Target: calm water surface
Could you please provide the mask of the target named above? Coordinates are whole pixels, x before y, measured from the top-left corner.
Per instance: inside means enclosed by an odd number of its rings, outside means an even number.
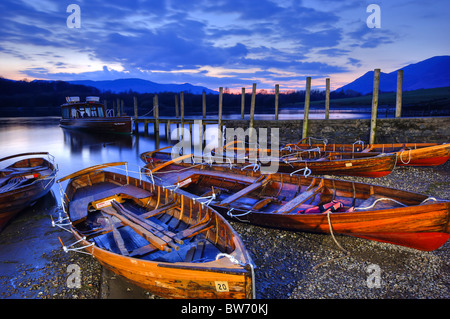
[[[48,152],[55,157],[55,162],[58,166],[57,179],[77,171],[95,165],[111,162],[122,161],[128,162],[129,175],[137,176],[133,172],[138,172],[143,163],[139,157],[141,153],[173,144],[177,141],[169,142],[163,134],[158,141],[153,137],[152,128],[148,137],[141,134],[139,136],[109,135],[91,134],[63,129],[59,125],[58,118],[45,119],[41,118],[11,118],[7,119],[0,119],[0,158],[20,153],[33,152]],[[18,160],[0,162],[0,169]],[[52,189],[59,196],[59,187],[55,184]]]

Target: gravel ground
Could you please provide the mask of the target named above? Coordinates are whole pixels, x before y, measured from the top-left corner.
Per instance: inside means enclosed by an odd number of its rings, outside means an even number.
[[[436,251],[428,252],[346,236],[336,236],[337,241],[348,253],[341,250],[330,235],[315,234],[264,228],[237,222],[230,222],[242,238],[256,265],[256,298],[262,299],[448,299],[450,295],[450,241]],[[90,256],[77,253],[64,253],[58,241],[58,235],[65,242],[72,242],[70,233],[51,227],[48,215],[56,212],[47,209],[46,199],[13,221],[0,235],[0,298],[85,299],[130,298],[154,298],[156,297],[126,282],[119,277],[105,270]],[[399,167],[390,175],[378,179],[358,178],[347,178],[353,180],[403,189],[450,200],[450,161],[441,166],[432,168]],[[81,288],[70,288],[68,267],[73,264],[78,265],[81,271]],[[26,251],[25,246],[32,250],[32,254]]]

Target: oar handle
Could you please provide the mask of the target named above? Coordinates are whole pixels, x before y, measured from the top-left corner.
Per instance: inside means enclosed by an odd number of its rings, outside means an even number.
[[[0,162],[3,161],[13,158],[18,157],[24,156],[37,155],[49,155],[49,153],[47,152],[30,152],[28,153],[24,153],[13,155],[6,157],[0,159]]]
[[[109,163],[96,165],[79,171],[66,176],[58,180],[57,179],[57,183],[60,183],[66,180],[94,171],[104,168],[108,167],[125,165],[128,163],[126,162],[112,162],[114,163]]]

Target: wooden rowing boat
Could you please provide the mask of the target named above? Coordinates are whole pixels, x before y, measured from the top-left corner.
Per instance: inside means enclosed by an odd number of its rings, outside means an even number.
[[[35,156],[50,155],[44,152],[35,152],[33,153],[23,153],[10,156],[0,159],[0,162],[20,157],[27,157],[8,166],[0,171],[0,231],[4,229],[8,222],[17,214],[25,208],[33,204],[39,199],[47,194],[50,190],[54,182],[56,174],[56,169],[50,161],[42,157],[32,157]]]
[[[375,178],[385,176],[391,173],[396,164],[396,154],[391,154],[340,152],[326,152],[318,150],[279,151],[278,156],[273,156],[270,149],[266,149],[228,147],[226,149],[227,153],[220,155],[216,152],[208,159],[221,163],[231,162],[242,167],[251,165],[250,159],[257,158],[257,162],[268,163],[275,162],[274,168],[279,172],[308,175],[329,175],[352,176],[368,177]],[[156,161],[160,159],[166,160],[171,157],[171,153],[164,152],[160,149],[155,151],[147,152],[141,154],[141,159],[148,164],[149,160]]]
[[[124,162],[93,166],[60,179],[58,183],[69,180],[64,196],[63,204],[71,224],[71,232],[88,253],[92,254],[101,264],[134,283],[155,294],[166,298],[252,298],[254,293],[253,282],[253,263],[238,235],[223,217],[212,209],[190,198],[141,180],[113,172],[101,170],[102,168],[127,164]]]
[[[217,165],[184,163],[186,155],[177,159],[168,161],[150,162],[143,170],[151,180],[158,184],[177,189],[177,192],[206,202],[224,216],[257,225],[309,232],[342,234],[414,248],[427,251],[437,249],[445,243],[450,236],[449,213],[450,205],[448,201],[438,200],[424,195],[386,187],[354,182],[323,178],[306,177],[280,173],[265,175],[257,171],[239,168],[231,168],[227,165]]]
[[[306,143],[305,138],[294,144],[288,144],[282,149],[294,151],[295,150],[299,151],[309,149],[320,149],[321,151],[340,152],[344,152],[379,153],[395,153],[397,156],[396,166],[435,166],[443,164],[450,158],[450,144],[426,143],[404,143],[382,144],[365,144],[361,142],[358,142],[354,144],[323,144],[318,143],[314,144]]]

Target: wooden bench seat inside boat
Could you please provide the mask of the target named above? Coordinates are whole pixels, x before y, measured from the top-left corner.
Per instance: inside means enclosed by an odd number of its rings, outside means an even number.
[[[88,207],[91,202],[99,201],[99,200],[121,194],[131,196],[140,199],[146,198],[152,196],[152,193],[143,189],[130,185],[124,185],[115,187],[92,194],[93,193],[88,193],[87,196],[80,197],[74,200],[69,203],[70,218],[73,223],[80,221],[86,217],[88,212]]]

